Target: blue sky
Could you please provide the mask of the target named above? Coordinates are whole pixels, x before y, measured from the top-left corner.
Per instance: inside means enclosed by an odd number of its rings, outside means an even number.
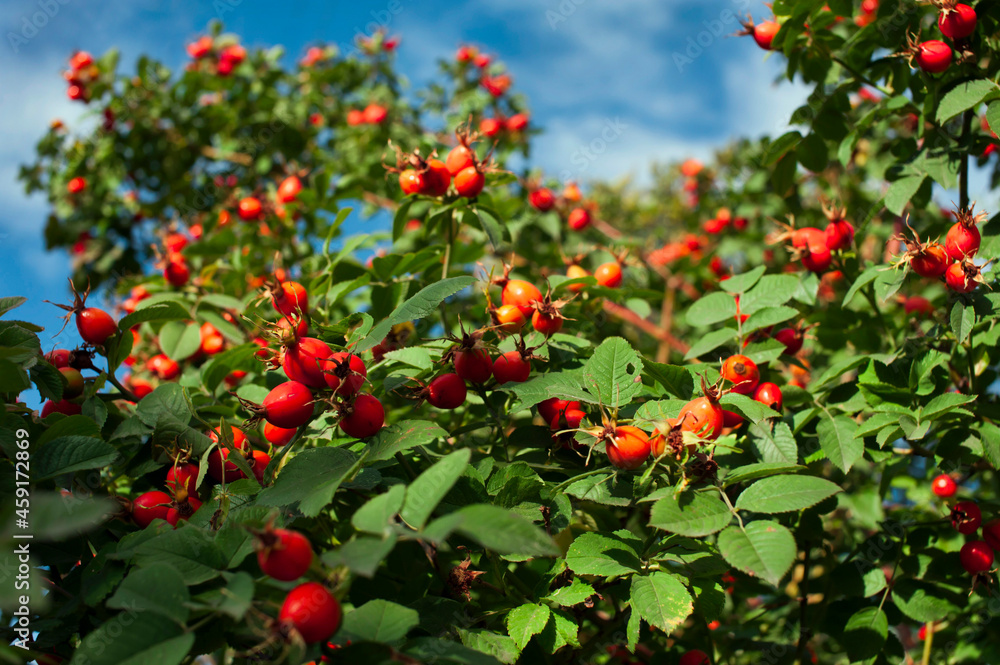
[[[546,131],[535,142],[532,161],[553,175],[568,174],[584,183],[591,178],[644,177],[650,163],[692,155],[704,157],[736,136],[781,133],[792,110],[805,99],[805,89],[787,82],[774,86],[782,60],[766,57],[751,40],[727,37],[739,29],[735,13],[751,11],[757,18],[768,12],[762,3],[749,0],[615,0],[520,0],[449,2],[434,0],[269,3],[255,0],[180,1],[4,0],[0,9],[3,41],[0,45],[0,130],[0,237],[9,253],[0,264],[0,295],[28,295],[29,301],[17,315],[46,327],[42,344],[47,350],[57,343],[48,338],[59,329],[58,310],[41,299],[66,300],[66,254],[45,252],[41,235],[47,209],[43,199],[27,199],[15,179],[18,165],[31,160],[34,144],[56,116],[72,125],[84,108],[67,100],[60,73],[70,52],[80,48],[98,54],[113,46],[122,50],[122,70],[131,73],[136,56],[144,52],[176,69],[186,60],[184,44],[202,32],[209,21],[218,17],[249,46],[285,45],[288,59],[300,57],[307,46],[323,40],[350,50],[354,35],[381,23],[403,38],[398,65],[415,87],[435,76],[438,58],[450,58],[459,42],[477,43],[509,64],[517,89],[528,95],[533,123]],[[608,122],[619,127],[618,137],[593,159],[581,159],[581,149],[600,136]],[[35,34],[21,31],[47,4],[59,9]],[[70,325],[58,340],[60,346],[76,344],[75,329]],[[13,48],[10,33],[32,36]]]

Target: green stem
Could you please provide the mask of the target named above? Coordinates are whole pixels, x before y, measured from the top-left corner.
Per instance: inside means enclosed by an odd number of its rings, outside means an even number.
[[[122,385],[114,375],[114,374],[105,372],[105,374],[108,380],[115,388],[119,390],[124,398],[129,401],[135,403],[139,403],[140,398],[131,391]]]

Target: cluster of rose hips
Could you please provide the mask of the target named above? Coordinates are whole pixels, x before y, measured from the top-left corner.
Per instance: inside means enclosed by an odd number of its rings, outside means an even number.
[[[640,467],[651,457],[657,458],[669,452],[679,458],[685,450],[692,453],[698,451],[698,443],[715,441],[726,428],[735,428],[743,423],[742,417],[721,407],[719,400],[721,393],[718,386],[708,386],[703,383],[703,396],[692,399],[683,405],[677,417],[668,419],[656,426],[652,435],[635,426],[616,424],[605,419],[604,427],[586,430],[605,444],[605,451],[611,464],[618,469],[634,470]],[[729,392],[746,395],[780,413],[783,407],[783,398],[779,387],[773,383],[760,381],[760,371],[755,362],[744,355],[737,354],[729,357],[722,363],[720,381],[730,384]],[[537,405],[538,414],[557,434],[580,429],[580,424],[587,416],[578,401],[550,398]]]
[[[482,191],[485,185],[485,173],[492,168],[489,164],[479,159],[473,147],[477,137],[465,131],[460,130],[456,132],[458,143],[449,153],[444,162],[433,155],[425,159],[416,151],[409,153],[397,152],[397,167],[387,167],[387,170],[398,173],[398,182],[403,193],[409,195],[413,194],[437,198],[447,195],[453,185],[455,193],[459,196],[471,199],[477,197]]]
[[[482,53],[474,46],[464,45],[457,50],[455,57],[456,62],[464,66],[471,64],[481,70],[480,85],[494,97],[502,97],[510,87],[512,80],[509,74],[504,73],[491,75],[487,70],[493,59],[488,54]]]
[[[502,116],[484,118],[480,120],[479,126],[479,130],[485,137],[494,138],[504,132],[512,134],[517,134],[526,130],[529,124],[529,116],[525,113],[517,113],[506,118]]]
[[[68,84],[67,95],[70,100],[88,102],[89,96],[88,85],[99,77],[99,70],[91,54],[84,51],[77,51],[69,58],[69,70],[64,73],[64,77]]]
[[[956,50],[964,55],[969,52],[968,40],[975,30],[977,19],[976,11],[970,6],[953,0],[935,0],[935,4],[939,7],[938,26],[941,33],[954,44]],[[915,60],[922,70],[929,73],[941,73],[949,68],[953,60],[953,50],[946,42],[939,40],[929,40],[919,43],[911,35],[906,54],[911,60]]]
[[[745,230],[748,224],[748,220],[743,217],[733,217],[731,211],[727,208],[721,208],[716,211],[714,218],[704,221],[702,227],[705,232],[710,235],[717,235],[723,232],[730,227],[737,232]]]
[[[966,536],[971,536],[982,528],[982,540],[970,540],[963,545],[960,551],[960,560],[963,567],[970,575],[977,576],[991,569],[994,563],[995,551],[1000,550],[1000,519],[995,519],[983,525],[981,510],[974,501],[961,501],[951,506],[950,518],[953,529]],[[935,495],[943,499],[949,499],[955,496],[958,490],[958,485],[950,475],[943,474],[936,477],[932,482],[932,490]]]
[[[194,61],[187,68],[192,69],[207,68],[222,76],[229,76],[235,68],[246,59],[247,53],[246,48],[239,44],[231,44],[217,45],[212,37],[205,35],[187,45],[187,52]]]
[[[900,235],[895,239],[904,243],[907,250],[898,263],[908,265],[912,271],[923,277],[934,279],[943,278],[948,288],[957,293],[967,293],[976,289],[980,283],[985,283],[980,269],[973,260],[979,250],[981,242],[981,235],[977,225],[986,218],[986,213],[973,214],[973,206],[958,209],[955,215],[957,220],[947,232],[944,245],[937,241],[922,242],[914,230],[912,239]]]
[[[346,121],[349,126],[372,125],[380,125],[384,123],[388,117],[388,109],[384,106],[374,102],[369,104],[363,109],[349,109],[346,115]]]
[[[845,219],[846,212],[843,208],[823,206],[823,210],[828,222],[825,229],[810,227],[795,228],[792,224],[783,225],[780,232],[771,236],[771,243],[789,241],[793,257],[801,261],[801,265],[808,271],[818,274],[825,273],[833,262],[835,252],[849,249],[854,241],[855,230],[853,225]]]

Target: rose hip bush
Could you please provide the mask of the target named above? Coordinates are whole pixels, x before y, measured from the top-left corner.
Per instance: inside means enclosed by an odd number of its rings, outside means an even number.
[[[1000,118],[995,10],[988,4],[775,1],[773,17],[746,20],[747,53],[770,50],[814,90],[780,137],[735,143],[707,165],[694,160],[655,168],[650,187],[560,182],[523,166],[536,128],[509,72],[489,54],[464,45],[427,90],[406,91],[392,64],[399,40],[377,33],[348,58],[320,45],[289,67],[280,49],[252,51],[218,29],[190,44],[183,73],[142,58],[132,74],[120,74],[116,55],[74,54],[67,71],[68,95],[94,111],[94,129],[78,136],[56,121],[21,179],[50,198],[47,244],[70,250],[74,298],[53,296],[86,345],[51,349],[47,332],[9,315],[24,299],[2,299],[4,493],[30,464],[14,441],[30,440],[31,499],[6,502],[5,565],[14,570],[15,519],[31,520],[30,650],[50,663],[315,662],[346,663],[987,663],[1000,661],[995,564],[1000,532],[994,470],[1000,465],[996,360],[1000,309],[991,262],[1000,251],[1000,224],[969,200],[969,163],[992,164]],[[16,396],[33,385],[46,401],[36,413]],[[371,219],[372,232],[346,236],[347,219]],[[3,607],[19,607],[18,591],[4,584]]]

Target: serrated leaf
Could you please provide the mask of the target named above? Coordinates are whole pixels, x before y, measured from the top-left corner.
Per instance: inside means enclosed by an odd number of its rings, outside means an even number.
[[[468,466],[471,455],[470,449],[460,449],[446,456],[422,473],[409,485],[400,515],[405,522],[417,530],[422,529],[438,504],[451,489]]]
[[[821,448],[828,458],[840,469],[844,472],[848,472],[855,462],[860,459],[864,451],[864,443],[862,438],[854,438],[858,426],[856,422],[845,416],[825,417],[817,424],[817,431]]]
[[[738,331],[734,328],[722,328],[703,335],[693,344],[685,355],[685,359],[688,360],[699,357],[713,351],[723,345],[733,341],[737,337]]]
[[[346,637],[351,640],[393,643],[399,642],[406,638],[407,633],[419,624],[419,614],[415,610],[384,599],[375,599],[367,602],[346,614],[341,629]]]
[[[695,491],[689,490],[675,497],[673,494],[663,497],[654,504],[650,513],[649,526],[680,535],[695,538],[703,537],[724,529],[732,520],[733,514],[714,491]]]
[[[114,462],[119,456],[118,451],[112,446],[98,439],[82,436],[70,436],[58,437],[48,442],[33,455],[33,479],[42,480],[63,474],[86,469],[102,468]]]
[[[317,515],[331,502],[334,493],[358,459],[356,455],[344,449],[324,447],[304,450],[289,461],[278,475],[273,485],[261,491],[257,498],[257,504],[262,506],[283,507],[298,503],[303,514],[310,517]]]
[[[644,358],[643,371],[671,394],[682,399],[690,399],[694,390],[694,382],[690,371],[683,367],[654,362]]]
[[[810,507],[831,496],[842,491],[839,486],[826,479],[803,475],[783,475],[769,477],[755,483],[741,493],[735,505],[736,509],[768,514],[772,514],[797,511]]]
[[[761,462],[763,463],[755,463],[739,467],[730,471],[723,479],[723,487],[728,487],[739,483],[746,482],[774,475],[797,472],[805,468],[797,464],[775,463]]]
[[[107,602],[108,607],[133,611],[151,612],[165,617],[183,625],[190,613],[186,605],[191,599],[184,579],[176,569],[164,563],[154,563],[148,567],[132,569],[122,582],[115,593]]]
[[[685,317],[688,324],[694,327],[706,327],[727,320],[733,320],[737,313],[736,302],[733,296],[727,293],[719,292],[713,292],[702,297],[695,301],[688,309]]]
[[[542,632],[549,620],[551,613],[547,606],[538,604],[524,604],[510,611],[507,615],[505,621],[509,636],[513,639],[518,648],[523,650],[532,636]]]
[[[975,324],[976,318],[974,307],[966,304],[959,300],[955,302],[950,315],[950,321],[952,330],[959,344],[963,343],[971,332]]]
[[[574,579],[569,586],[558,588],[544,598],[559,605],[568,607],[580,604],[595,594],[594,588],[590,585],[578,579]]]
[[[512,554],[528,556],[555,556],[560,552],[550,536],[528,520],[497,506],[486,504],[476,504],[463,508],[442,518],[451,520],[455,531],[487,548],[500,554]]]
[[[887,209],[895,215],[902,215],[908,203],[920,188],[927,176],[923,174],[906,176],[892,182],[889,187],[885,197],[885,204]]]
[[[631,545],[615,535],[603,533],[584,533],[577,537],[566,552],[566,565],[578,575],[596,575],[607,577],[627,575],[639,571],[641,567],[637,554]]]
[[[383,428],[368,442],[367,447],[369,452],[367,459],[371,462],[387,460],[391,458],[396,454],[418,446],[425,445],[437,439],[442,439],[448,436],[447,432],[434,423],[423,420],[405,420]]]
[[[122,318],[119,322],[119,329],[125,331],[143,322],[154,321],[163,321],[184,320],[192,318],[190,312],[179,301],[159,301],[144,307],[141,301],[134,312]]]
[[[648,576],[637,575],[632,578],[630,602],[634,611],[638,611],[641,617],[649,624],[661,630],[668,636],[694,611],[692,598],[686,587],[676,576],[660,571],[655,571]]]
[[[875,265],[867,268],[864,272],[857,277],[854,282],[848,290],[843,299],[842,306],[845,307],[850,304],[856,294],[863,288],[872,282],[885,270],[884,266]]]
[[[732,566],[746,573],[761,578],[776,587],[788,571],[796,558],[796,546],[794,537],[786,527],[771,521],[756,521],[748,524],[743,528],[736,526],[727,528],[718,536],[718,546],[721,554]]]
[[[126,611],[113,616],[95,630],[86,635],[74,652],[70,665],[179,665],[187,656],[195,641],[195,634],[167,618],[148,612],[132,612]]]
[[[360,353],[369,349],[381,342],[390,331],[392,326],[399,323],[421,319],[436,311],[445,299],[476,283],[477,279],[467,276],[444,278],[424,288],[395,308],[391,314],[372,329],[370,333],[354,347],[356,352]]]
[[[864,607],[849,618],[844,629],[844,638],[843,642],[852,663],[874,657],[882,652],[888,633],[888,619],[884,611],[877,607]]]
[[[600,398],[603,404],[613,407],[618,407],[629,403],[642,389],[641,374],[643,367],[642,361],[636,352],[626,340],[618,337],[613,337],[604,340],[585,364],[583,370],[583,382],[586,389]]]
[[[937,122],[942,123],[964,111],[974,108],[983,102],[1000,94],[1000,88],[992,81],[984,79],[961,82],[943,95],[938,105],[937,112]]]
[[[797,309],[786,306],[779,306],[775,307],[767,307],[759,310],[752,314],[742,325],[742,333],[746,335],[759,329],[775,325],[789,320],[798,317],[800,313]]]
[[[763,462],[768,463],[776,463],[793,465],[798,463],[798,447],[793,434],[787,423],[778,421],[771,427],[767,422],[760,425],[752,425],[749,430],[752,435],[752,440]]]
[[[752,288],[764,274],[766,270],[766,266],[760,266],[750,271],[730,277],[729,279],[720,282],[719,286],[725,291],[732,294],[740,294]]]

